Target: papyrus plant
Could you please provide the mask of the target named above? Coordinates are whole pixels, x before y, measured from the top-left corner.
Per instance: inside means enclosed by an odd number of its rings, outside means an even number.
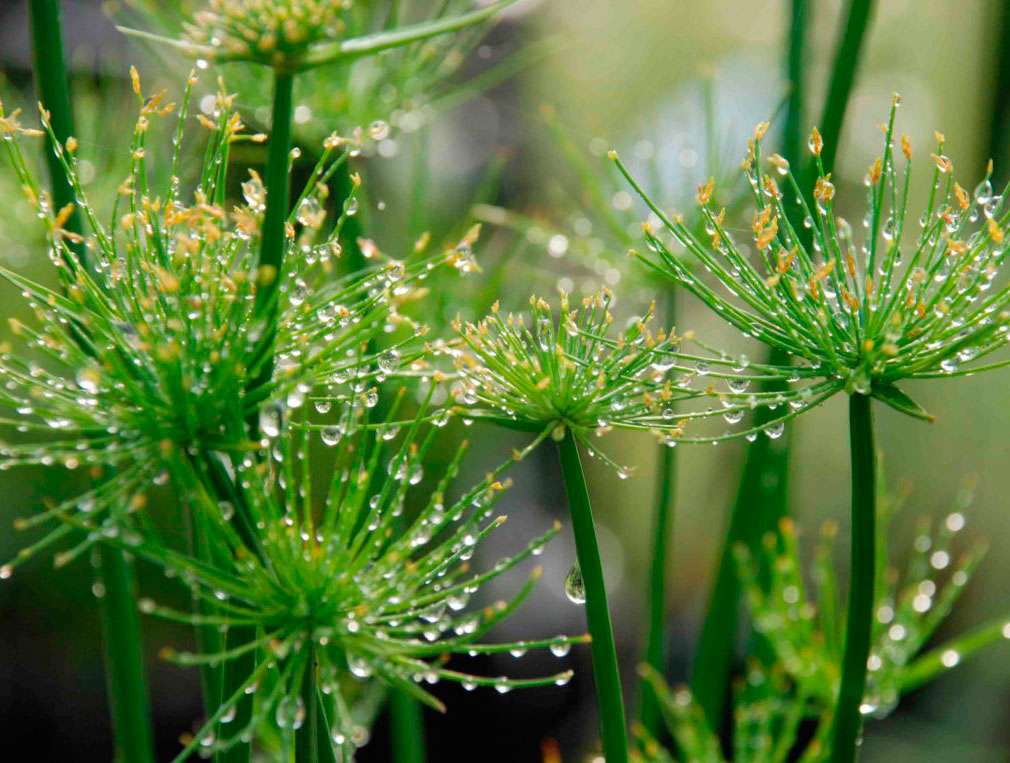
[[[811,562],[804,565],[793,521],[783,518],[778,531],[765,536],[759,557],[741,543],[736,549],[744,591],[754,625],[764,647],[748,657],[746,672],[735,685],[732,760],[760,763],[783,763],[787,760],[820,761],[828,760],[835,700],[843,664],[844,609],[832,554],[837,528],[831,521],[822,527]],[[953,542],[966,523],[964,510],[970,502],[970,491],[962,492],[955,510],[938,522],[920,519],[904,575],[892,565],[888,537],[891,517],[903,506],[905,496],[880,496],[881,521],[878,525],[878,569],[874,592],[873,625],[866,691],[860,709],[865,718],[883,719],[894,710],[901,696],[946,673],[989,644],[1010,637],[1007,618],[999,618],[927,650],[923,649],[951,611],[981,559],[983,548],[978,544],[956,559]],[[720,735],[710,725],[697,699],[688,687],[669,688],[659,673],[644,665],[641,671],[657,693],[668,728],[680,754],[688,759],[716,763],[725,761]],[[646,728],[636,728],[637,755],[646,762],[665,763],[675,759]]]
[[[689,351],[690,337],[651,328],[652,308],[646,315],[631,319],[623,332],[612,331],[614,295],[607,288],[573,306],[562,292],[557,316],[545,300],[531,297],[531,322],[523,315],[502,315],[497,307],[477,324],[456,322],[459,339],[447,347],[459,375],[456,397],[467,417],[492,421],[501,425],[551,436],[558,444],[579,562],[567,581],[571,599],[585,601],[588,626],[593,639],[593,661],[604,750],[609,761],[626,759],[625,723],[615,648],[590,503],[577,446],[614,467],[622,479],[632,474],[629,466],[617,464],[594,444],[592,439],[613,429],[652,432],[667,447],[673,447],[684,434],[684,426],[689,418],[741,421],[744,411],[761,399],[761,393],[744,392],[748,378],[762,379],[765,369],[748,364],[745,376],[736,359],[713,353],[701,344],[694,353]],[[710,405],[714,389],[697,389],[692,382],[707,374],[745,380],[718,410]]]
[[[224,751],[250,737],[264,721],[279,730],[281,760],[334,760],[333,747],[347,760],[366,739],[353,715],[354,698],[370,680],[400,690],[441,711],[446,707],[426,688],[441,681],[456,681],[469,691],[481,686],[503,693],[515,688],[568,683],[571,671],[535,678],[483,677],[444,664],[451,654],[501,653],[550,648],[557,655],[587,638],[558,637],[501,644],[475,643],[523,602],[541,573],[536,567],[516,597],[475,608],[468,605],[484,585],[538,552],[560,529],[559,523],[516,555],[504,558],[485,572],[471,570],[470,560],[483,539],[506,519],[493,510],[510,481],[503,476],[513,461],[506,462],[454,499],[449,496],[467,446],[463,443],[429,495],[416,497],[423,463],[440,429],[421,430],[424,410],[402,438],[392,420],[400,406],[395,402],[373,438],[366,425],[368,404],[349,381],[339,388],[322,424],[303,407],[269,435],[268,459],[248,456],[234,464],[235,477],[254,527],[255,553],[227,523],[234,508],[201,488],[190,469],[179,469],[179,479],[190,481],[192,502],[204,505],[199,515],[216,519],[208,536],[212,565],[157,545],[142,544],[136,551],[180,575],[204,606],[199,614],[177,611],[144,599],[142,612],[200,626],[252,628],[255,638],[222,651],[196,654],[167,651],[165,657],[186,665],[225,663],[253,656],[251,670],[177,756],[180,763],[195,749]],[[238,704],[252,693],[257,696],[253,712],[239,720]],[[326,458],[309,453],[312,443],[325,445]]]
[[[707,237],[698,238],[678,218],[654,205],[612,152],[615,161],[662,222],[662,230],[648,230],[649,246],[639,255],[643,264],[684,286],[741,332],[789,356],[794,384],[776,399],[802,410],[812,394],[818,402],[841,392],[849,395],[853,490],[852,517],[852,572],[844,665],[832,739],[832,760],[851,760],[858,734],[871,627],[875,557],[874,431],[871,401],[873,397],[908,415],[927,420],[929,415],[896,385],[907,380],[960,376],[1006,365],[1003,360],[982,365],[979,361],[1006,345],[1010,290],[991,287],[1004,266],[1004,240],[1010,218],[986,177],[971,193],[953,181],[951,160],[942,154],[943,136],[932,156],[933,178],[927,206],[920,216],[907,212],[912,150],[905,136],[895,146],[894,119],[900,99],[895,95],[882,153],[866,174],[867,204],[863,236],[834,212],[835,187],[820,161],[824,143],[815,128],[808,144],[819,174],[813,189],[801,189],[782,156],[762,157],[761,144],[768,125],[758,125],[743,165],[755,202],[750,244],[739,243],[723,224],[723,212],[712,205],[712,182],[700,187],[697,198],[708,223]],[[801,207],[803,224],[810,232],[810,246],[793,226],[779,182],[787,183]],[[705,274],[689,271],[671,251],[671,241],[688,249],[702,264]]]

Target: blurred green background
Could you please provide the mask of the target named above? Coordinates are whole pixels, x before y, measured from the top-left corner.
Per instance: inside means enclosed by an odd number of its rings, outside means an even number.
[[[705,156],[736,166],[754,123],[771,116],[786,93],[782,72],[788,4],[763,0],[698,3],[664,0],[524,0],[511,10],[467,69],[480,71],[482,58],[500,57],[527,42],[560,34],[559,46],[501,86],[435,118],[423,142],[405,138],[394,158],[362,160],[375,200],[388,200],[390,227],[399,202],[409,197],[413,145],[425,145],[421,160],[432,173],[431,227],[440,228],[463,213],[485,167],[504,155],[506,164],[497,204],[540,212],[552,201],[564,166],[540,119],[541,104],[552,104],[579,146],[631,150],[643,136],[673,159],[663,165],[663,186],[687,191],[706,176]],[[843,132],[836,173],[843,215],[862,217],[863,174],[877,152],[892,91],[904,96],[897,129],[909,134],[921,167],[927,164],[934,129],[943,132],[961,184],[972,189],[992,154],[998,179],[1010,177],[1006,137],[1010,82],[999,74],[1010,54],[1005,40],[1010,4],[990,1],[885,0],[877,4]],[[905,549],[917,515],[943,516],[967,481],[978,480],[963,543],[984,538],[991,552],[940,636],[1010,611],[1010,404],[1006,372],[908,390],[938,418],[929,426],[881,408],[878,421],[889,484],[909,483],[913,493],[893,540]],[[25,745],[22,760],[108,760],[111,752],[104,702],[100,631],[85,560],[57,573],[41,558],[0,586],[0,722],[9,741]],[[1010,761],[1010,643],[1000,644],[907,699],[892,718],[868,726],[862,761]],[[488,697],[447,692],[449,718],[427,718],[433,760],[538,760],[541,739],[559,739],[567,762],[588,754],[595,729],[587,653],[569,658],[582,674],[568,688]],[[680,447],[673,551],[669,561],[673,680],[685,680],[744,451],[734,445]],[[630,697],[644,618],[644,592],[657,451],[652,438],[612,435],[608,450],[639,466],[634,479],[621,482],[612,471],[590,464],[590,487],[602,533],[627,692]],[[125,43],[94,2],[66,2],[68,56],[74,67],[82,151],[95,165],[93,185],[115,187],[123,151],[115,136],[133,122],[125,72],[133,62],[147,81],[163,78],[166,70],[144,49]],[[848,526],[848,453],[843,401],[839,398],[795,423],[790,499],[802,527],[811,532],[827,517]],[[158,647],[186,642],[187,633],[147,621],[149,667],[161,755],[170,756],[178,734],[191,728],[199,709],[198,676],[156,660]],[[514,550],[553,516],[567,518],[552,449],[515,471],[516,487],[504,503],[510,519],[497,542]],[[530,636],[582,629],[582,613],[563,598],[563,580],[575,554],[566,534],[541,558],[547,572],[536,595],[506,627],[508,636]],[[12,519],[73,488],[63,471],[24,470],[0,473],[0,557],[11,557],[26,540],[11,529]],[[44,279],[48,263],[6,165],[0,166],[0,263]],[[4,93],[32,104],[25,3],[0,2],[0,69]],[[819,114],[836,38],[841,2],[813,1],[807,74],[809,128]],[[526,249],[510,288],[549,287],[560,272],[577,289],[590,290],[607,276],[551,259],[543,247]],[[680,322],[719,344],[733,339],[696,302],[685,298]],[[497,432],[483,439],[479,430],[468,434],[481,448],[471,467],[475,476],[512,448]],[[157,573],[141,569],[141,587],[156,598],[183,602],[184,594]],[[701,94],[710,77],[719,146],[707,146]],[[385,760],[381,724],[361,760]],[[0,290],[7,316],[24,310],[12,289]],[[646,294],[612,285],[629,310]],[[912,210],[927,191],[921,183],[913,192]]]

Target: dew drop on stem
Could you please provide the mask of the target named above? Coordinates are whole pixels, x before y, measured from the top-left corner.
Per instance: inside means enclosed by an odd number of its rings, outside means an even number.
[[[584,604],[586,600],[586,593],[584,581],[578,564],[576,562],[572,567],[565,579],[564,587],[566,595],[571,602],[577,604]]]

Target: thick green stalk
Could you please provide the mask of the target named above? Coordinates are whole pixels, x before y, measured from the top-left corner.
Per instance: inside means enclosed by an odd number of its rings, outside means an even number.
[[[33,63],[37,98],[50,115],[51,125],[57,140],[63,145],[73,133],[72,110],[64,58],[61,29],[59,0],[29,0],[29,14]],[[59,210],[75,201],[75,195],[62,165],[54,150],[51,139],[47,134],[45,156],[50,176],[54,209]],[[64,226],[71,233],[82,234],[82,228],[79,212],[75,209]]]
[[[315,649],[310,635],[308,642],[308,657],[303,676],[300,696],[305,712],[305,719],[295,733],[295,763],[320,763],[319,750],[317,742],[319,733],[328,733],[324,724],[320,723],[320,708],[317,698],[317,671]]]
[[[856,747],[862,724],[861,706],[864,694],[871,637],[875,579],[876,461],[872,400],[868,395],[852,394],[849,400],[849,419],[852,491],[851,518],[851,560],[849,600],[841,681],[835,712],[830,759],[833,763],[850,763],[855,759]]]
[[[290,191],[289,159],[292,146],[291,127],[293,108],[293,74],[277,71],[274,75],[274,87],[271,130],[264,179],[266,194],[266,209],[263,223],[259,267],[260,285],[256,293],[255,318],[264,322],[264,330],[260,348],[267,356],[254,387],[269,380],[273,369],[273,344],[276,331],[278,289],[280,284],[286,240],[286,224],[289,212]]]
[[[666,671],[666,569],[668,562],[673,520],[676,472],[675,449],[661,444],[659,448],[660,467],[658,472],[657,501],[654,512],[650,571],[649,578],[649,617],[645,661],[662,676]],[[648,682],[643,680],[640,685],[639,718],[644,728],[655,738],[662,734],[662,717],[658,701]],[[675,324],[675,298],[672,290],[667,294],[666,317],[668,325]]]
[[[604,756],[608,763],[628,763],[628,750],[625,714],[615,645],[591,505],[575,437],[569,429],[558,444],[563,481],[567,493],[579,568],[585,588],[585,606],[588,629],[592,638],[591,651]]]
[[[1010,175],[1007,165],[1010,155],[1010,100],[1006,97],[1010,89],[1010,3],[1000,2],[996,11],[994,43],[989,46],[994,58],[994,73],[991,79],[992,94],[987,152],[982,158],[982,163],[992,158],[995,165],[992,181],[995,188],[1001,189]]]
[[[257,656],[256,650],[251,650],[225,663],[221,683],[221,699],[231,696],[248,678],[255,669]],[[236,704],[233,718],[227,723],[218,724],[218,738],[230,738],[248,725],[252,717],[254,705],[254,695],[245,693]],[[225,639],[224,650],[236,649],[255,640],[257,636],[257,628],[243,625],[229,627]],[[251,745],[240,741],[229,748],[218,752],[215,756],[215,763],[247,763],[251,758]]]
[[[873,5],[873,0],[849,0],[841,38],[837,46],[831,79],[820,125],[824,145],[821,158],[827,173],[833,169],[844,119]]]
[[[142,649],[142,637],[135,599],[132,568],[121,550],[100,545],[97,550],[104,595],[99,598],[105,638],[107,687],[117,757],[130,763],[154,763],[154,744]],[[49,113],[50,124],[56,140],[64,145],[73,132],[73,116],[63,50],[59,0],[29,0],[29,15],[34,73],[38,100]],[[47,135],[45,154],[49,171],[54,209],[58,210],[76,201],[72,186],[55,152],[51,137]],[[63,226],[70,232],[80,234],[84,231],[76,207]],[[71,244],[83,256],[83,246]]]
[[[401,691],[393,690],[390,695],[389,704],[392,744],[392,760],[396,763],[422,763],[426,760],[423,715],[423,710],[418,701]]]
[[[100,574],[104,592],[100,599],[105,640],[107,686],[118,760],[124,763],[154,763],[154,746],[143,659],[140,625],[134,594],[133,570],[120,549],[99,544]]]

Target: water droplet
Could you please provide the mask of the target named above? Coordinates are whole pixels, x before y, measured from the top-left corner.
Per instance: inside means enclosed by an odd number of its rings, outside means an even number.
[[[322,427],[320,431],[320,438],[324,444],[331,447],[337,445],[341,439],[344,433],[343,427],[336,425]]]
[[[303,700],[299,694],[294,697],[283,697],[278,704],[275,715],[275,719],[278,727],[285,729],[289,728],[295,730],[299,729],[303,724],[306,716],[306,712]]]
[[[551,643],[549,648],[551,652],[555,657],[562,658],[568,655],[572,645],[562,636],[557,636]]]
[[[283,421],[283,412],[281,408],[277,403],[265,405],[261,410],[259,416],[259,427],[262,433],[268,437],[277,437],[280,433]]]
[[[784,422],[775,422],[765,427],[764,432],[770,439],[777,439],[781,437],[784,432]]]
[[[387,374],[395,370],[399,360],[399,354],[395,349],[391,349],[379,355],[377,362],[380,371]]]
[[[566,577],[564,585],[565,593],[568,598],[572,603],[579,604],[584,604],[586,600],[586,594],[584,581],[577,562],[571,569]]]

